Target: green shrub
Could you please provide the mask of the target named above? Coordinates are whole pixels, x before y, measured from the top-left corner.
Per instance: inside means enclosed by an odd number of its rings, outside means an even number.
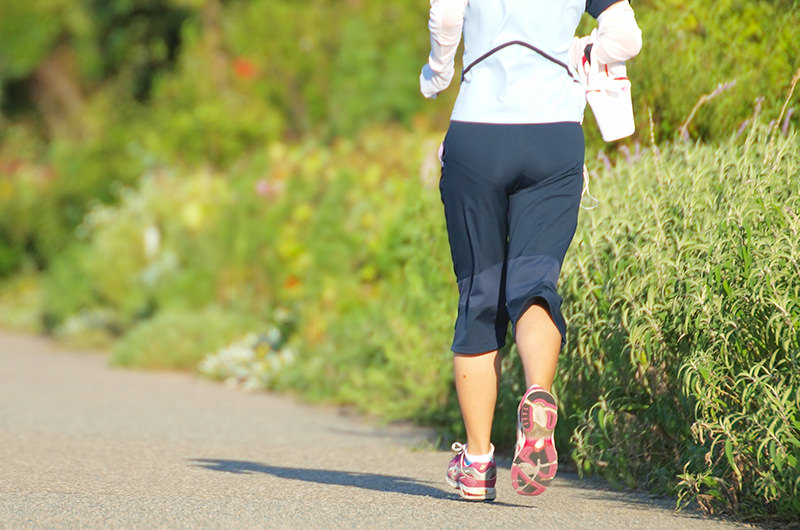
[[[42,332],[41,319],[41,296],[42,290],[39,277],[32,271],[26,271],[0,283],[0,328],[13,329],[28,333],[38,333]]]
[[[671,140],[702,95],[711,93],[719,85],[735,80],[735,84],[699,111],[688,130],[692,137],[722,141],[750,117],[753,103],[757,97],[763,97],[771,119],[776,118],[786,85],[800,65],[800,47],[792,29],[800,22],[800,14],[786,2],[767,0],[744,2],[733,0],[706,2],[702,0],[677,0],[661,1],[643,0],[634,4],[638,21],[643,31],[643,48],[639,56],[631,61],[629,73],[633,83],[639,138],[644,138],[648,131],[648,109],[652,110],[658,140]]]
[[[55,328],[72,315],[102,308],[109,311],[117,331],[122,332],[137,320],[148,317],[158,308],[182,308],[201,307],[214,301],[214,272],[216,252],[202,246],[221,211],[230,206],[230,194],[227,182],[201,170],[180,179],[161,171],[144,176],[139,189],[127,188],[121,189],[119,203],[112,205],[95,205],[77,229],[83,241],[58,256],[46,275],[46,314],[49,327]]]
[[[102,129],[102,138],[62,138],[49,143],[47,160],[35,162],[36,152],[41,148],[25,133],[20,140],[12,139],[0,151],[0,277],[14,272],[26,262],[32,262],[37,268],[46,268],[61,253],[76,240],[75,230],[93,205],[112,203],[119,187],[133,184],[144,170],[145,161],[129,147],[125,131],[115,124],[97,123],[97,127]],[[20,157],[15,151],[26,148],[33,152],[30,157]],[[97,107],[105,106],[98,101]]]
[[[407,0],[389,3],[372,2],[353,4],[324,0],[318,0],[302,5],[292,0],[258,0],[233,4],[221,14],[222,38],[231,55],[250,58],[257,68],[255,88],[261,97],[273,103],[290,132],[297,134],[321,129],[328,134],[349,135],[378,123],[399,120],[408,123],[411,117],[422,109],[425,101],[418,93],[418,74],[428,52],[425,4]]]
[[[796,177],[800,164],[797,136],[769,136],[757,125],[743,141],[731,140],[720,147],[680,144],[659,154],[651,150],[639,161],[602,174],[594,188],[601,207],[582,216],[582,223],[564,266],[563,292],[570,331],[557,387],[574,445],[574,457],[583,471],[597,472],[621,484],[681,492],[711,510],[787,519],[799,515],[797,460],[800,456],[800,424],[797,419],[799,378],[797,368],[800,345],[800,251],[796,237],[800,223]]]
[[[241,244],[241,248],[261,249],[235,266],[256,269],[247,276],[260,279],[267,300],[290,309],[298,329],[291,342],[297,358],[273,385],[306,389],[307,397],[355,404],[363,410],[391,417],[432,417],[440,412],[449,395],[449,370],[441,370],[437,359],[449,367],[448,336],[456,289],[453,283],[436,182],[436,139],[392,129],[370,131],[351,142],[342,140],[330,149],[310,143],[292,147],[274,146],[270,154],[270,171],[255,181],[276,191],[265,198],[244,189],[236,202],[241,213],[255,196],[263,206],[235,223],[235,234],[251,242]],[[236,250],[230,256],[242,255]]]
[[[730,356],[699,356],[683,366],[686,391],[697,398],[697,420],[692,427],[692,435],[705,451],[688,462],[677,486],[681,500],[694,499],[708,512],[734,512],[752,519],[765,517],[788,521],[800,514],[800,396],[797,369],[799,365],[796,324],[794,318],[794,329],[784,335],[788,343],[768,358],[731,370],[729,363],[738,361]],[[773,325],[764,327],[781,335],[781,326]]]
[[[41,187],[42,175],[34,165],[11,159],[5,163],[6,168],[0,168],[0,279],[18,271],[27,262],[32,261],[28,247],[31,240],[37,236],[36,210],[40,200],[38,193]],[[0,157],[0,165],[4,162]]]
[[[103,307],[104,301],[95,288],[94,279],[89,272],[89,261],[93,258],[87,245],[77,245],[72,246],[55,260],[42,279],[42,323],[46,330],[52,332],[68,318],[82,311],[93,310]]]
[[[65,1],[57,0],[48,0],[35,3],[9,2],[3,5],[3,15],[0,19],[0,41],[4,44],[0,50],[0,83],[9,78],[19,77],[27,74],[37,66],[51,50],[62,28],[60,16],[64,14]],[[2,101],[2,91],[0,91],[0,101]]]
[[[265,324],[259,319],[251,315],[234,313],[210,307],[199,310],[183,310],[165,311],[135,326],[118,341],[111,357],[112,364],[132,367],[154,369],[194,369],[205,356],[249,333],[258,332]]]
[[[142,98],[147,96],[149,85],[156,72],[170,66],[180,46],[179,29],[191,13],[184,0],[140,0],[135,3],[124,0],[106,0],[102,2],[72,2],[65,0],[42,0],[35,2],[4,2],[0,29],[0,103],[8,95],[3,84],[9,81],[30,81],[38,67],[52,58],[52,54],[60,47],[74,50],[73,64],[67,65],[67,71],[75,76],[76,85],[88,86],[98,81],[113,81],[125,87],[121,92],[124,96]],[[31,98],[27,91],[13,91],[6,102],[7,106],[24,104],[23,99]],[[50,112],[46,105],[39,109],[41,113]],[[33,105],[40,105],[33,97]]]
[[[285,124],[278,110],[258,92],[257,79],[237,76],[237,61],[247,61],[240,57],[232,57],[218,49],[216,57],[209,49],[212,36],[204,32],[198,22],[184,26],[185,47],[175,70],[159,77],[154,84],[152,101],[143,116],[139,116],[135,142],[145,151],[161,162],[171,165],[192,165],[210,164],[226,168],[245,154],[281,137]]]

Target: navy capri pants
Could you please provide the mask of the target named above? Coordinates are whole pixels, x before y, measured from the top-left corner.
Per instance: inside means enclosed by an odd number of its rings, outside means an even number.
[[[561,298],[557,292],[557,283],[565,253],[575,233],[581,196],[584,156],[584,139],[581,125],[576,122],[537,124],[494,124],[451,121],[444,143],[440,187],[454,269],[458,285],[459,299],[452,351],[464,354],[478,354],[504,347],[509,320],[513,327],[531,305],[539,304],[546,308],[565,342],[566,324],[561,312]]]

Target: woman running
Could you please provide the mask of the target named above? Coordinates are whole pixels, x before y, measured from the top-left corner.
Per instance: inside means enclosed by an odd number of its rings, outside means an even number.
[[[527,388],[518,407],[516,450],[511,471],[512,486],[520,495],[540,495],[556,474],[557,456],[552,435],[557,421],[557,403],[550,391],[566,330],[557,283],[563,259],[575,232],[581,195],[584,158],[584,140],[581,124],[587,97],[576,72],[590,60],[605,65],[628,60],[641,50],[641,34],[628,1],[606,0],[431,0],[429,24],[431,51],[420,77],[421,93],[433,99],[453,80],[455,54],[463,32],[464,46],[461,86],[443,146],[440,188],[459,297],[453,344],[455,384],[467,437],[466,444],[453,444],[457,453],[448,466],[447,480],[467,500],[494,500],[496,472],[491,434],[500,372],[498,349],[503,348],[509,322],[523,364]],[[598,29],[587,38],[572,37],[584,11],[598,19]]]

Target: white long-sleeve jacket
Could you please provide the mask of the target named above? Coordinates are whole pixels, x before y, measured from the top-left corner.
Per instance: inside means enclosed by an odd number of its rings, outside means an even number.
[[[574,32],[581,15],[585,10],[599,19],[592,57],[607,63],[627,60],[636,55],[641,47],[641,33],[628,1],[600,0],[566,0],[562,2],[547,0],[431,0],[429,23],[431,51],[420,76],[420,90],[425,97],[432,98],[449,86],[454,75],[455,55],[463,33],[465,44],[464,67],[485,53],[502,43],[517,40],[536,46],[563,63],[574,62],[583,52],[586,40],[574,39]],[[523,46],[510,46],[487,58],[470,71],[463,80],[452,118],[459,121],[473,121],[493,123],[541,123],[561,121],[580,121],[585,103],[584,91],[559,66]]]

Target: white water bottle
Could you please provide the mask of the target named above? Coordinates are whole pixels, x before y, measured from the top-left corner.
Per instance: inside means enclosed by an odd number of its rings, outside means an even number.
[[[586,86],[586,95],[587,101],[592,110],[604,141],[608,142],[621,139],[634,134],[635,128],[631,92],[631,83],[627,76],[627,70],[624,62],[605,64],[600,63],[592,58],[591,65],[589,69]]]

